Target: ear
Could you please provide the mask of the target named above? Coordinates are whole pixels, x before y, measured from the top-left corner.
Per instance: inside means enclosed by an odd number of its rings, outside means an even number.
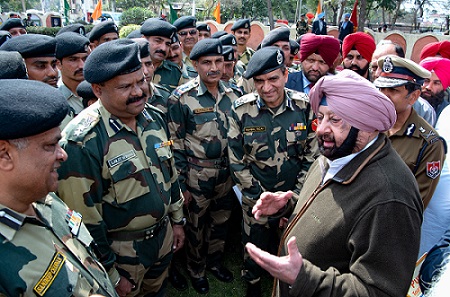
[[[198,65],[198,61],[194,61],[196,60],[192,61],[193,66],[196,71],[197,72],[198,72],[198,68],[197,70]]]
[[[5,140],[0,140],[0,170],[3,171],[9,171],[13,169],[14,167],[13,157],[12,153],[15,148],[12,144]]]
[[[289,72],[287,67],[286,66],[284,73],[283,74],[285,79],[285,83],[287,83],[288,79],[288,76]]]
[[[409,102],[410,105],[412,105],[417,101],[421,94],[421,90],[419,89],[417,90],[416,90],[409,94],[407,98]]]
[[[62,65],[62,61],[58,59],[56,61],[56,65],[59,70],[61,70]]]
[[[98,98],[100,98],[102,94],[102,86],[99,84],[94,83],[92,84],[91,84],[93,92],[96,96]]]

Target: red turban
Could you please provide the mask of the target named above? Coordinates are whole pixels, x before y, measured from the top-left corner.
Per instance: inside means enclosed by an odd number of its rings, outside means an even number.
[[[431,72],[435,72],[435,73],[441,82],[444,89],[445,91],[450,84],[450,60],[445,58],[435,57],[429,57],[420,62],[420,65],[426,69]]]
[[[424,46],[420,54],[420,60],[422,60],[428,57],[433,57],[437,55],[439,55],[443,57],[444,58],[450,59],[450,41],[446,40],[443,41],[430,43],[425,46]]]
[[[332,75],[321,77],[311,90],[309,96],[312,109],[317,114],[321,100],[325,96],[327,104],[332,111],[352,126],[362,131],[369,132],[377,131],[384,132],[390,129],[396,121],[396,111],[393,102],[376,88],[370,81],[362,77],[352,70],[344,69],[336,75]]]
[[[361,55],[365,59],[370,62],[372,59],[373,52],[375,51],[376,47],[375,41],[370,35],[363,32],[358,32],[347,35],[344,39],[342,46],[342,50],[343,58],[345,58],[351,50],[355,48]]]
[[[307,33],[301,37],[300,52],[300,59],[302,63],[308,56],[314,53],[320,55],[330,68],[331,68],[339,53],[340,49],[340,44],[339,40],[331,36],[323,35],[316,35],[311,33]]]

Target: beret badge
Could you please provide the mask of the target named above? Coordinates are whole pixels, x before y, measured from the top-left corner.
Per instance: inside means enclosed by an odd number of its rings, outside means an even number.
[[[218,54],[222,54],[222,49],[220,45],[217,47],[217,52]]]
[[[277,61],[277,62],[279,65],[283,63],[283,53],[282,55],[281,50],[278,50],[277,53],[277,57],[276,55]]]

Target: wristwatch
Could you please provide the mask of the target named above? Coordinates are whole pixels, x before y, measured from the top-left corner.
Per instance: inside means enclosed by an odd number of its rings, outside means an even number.
[[[175,225],[185,226],[186,224],[186,218],[184,217],[178,222],[173,222],[172,220],[172,224]]]

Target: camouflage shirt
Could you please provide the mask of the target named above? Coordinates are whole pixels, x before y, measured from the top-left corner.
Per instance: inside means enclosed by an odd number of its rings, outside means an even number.
[[[167,113],[167,105],[168,99],[171,93],[168,89],[160,85],[151,83],[150,87],[152,91],[152,95],[148,98],[148,103],[155,107],[159,109],[165,114]]]
[[[84,297],[96,293],[105,296],[118,296],[105,270],[96,259],[91,249],[93,245],[93,240],[77,213],[72,211],[53,193],[49,193],[45,198],[32,204],[37,217],[28,216],[13,211],[0,205],[1,212],[5,214],[0,217],[0,252],[2,256],[0,260],[0,296],[69,296]]]
[[[231,174],[234,180],[244,196],[250,199],[258,199],[261,193],[265,191],[283,191],[301,189],[306,174],[311,164],[319,154],[315,134],[310,127],[314,116],[309,104],[309,99],[307,94],[285,89],[285,101],[276,112],[267,107],[257,93],[247,94],[234,102],[230,118],[230,126],[228,134],[229,153]]]
[[[210,94],[206,87],[200,80],[200,78],[196,78],[185,84],[179,87],[174,91],[169,99],[168,117],[169,127],[174,144],[174,148],[177,167],[179,171],[180,186],[183,192],[187,189],[185,183],[188,172],[187,158],[192,157],[200,159],[219,159],[227,156],[227,140],[228,116],[230,113],[232,102],[242,95],[240,89],[228,87],[221,81],[219,83],[219,94],[217,100]]]
[[[246,67],[250,59],[255,52],[254,50],[249,47],[247,47],[245,51],[238,57],[238,61],[242,61]]]
[[[149,105],[136,117],[137,132],[135,132],[106,110],[100,100],[81,112],[64,130],[61,144],[68,154],[68,159],[59,169],[60,180],[58,191],[61,197],[69,206],[83,214],[86,225],[98,244],[102,257],[102,263],[109,272],[113,281],[119,277],[113,266],[116,257],[110,246],[107,232],[142,230],[154,225],[169,213],[174,223],[182,220],[182,207],[183,201],[178,183],[173,154],[166,123],[163,119],[161,111]]]
[[[153,79],[153,83],[161,85],[165,87],[171,92],[177,87],[185,83],[190,80],[190,77],[186,77],[181,74],[183,74],[181,68],[176,64],[168,60],[164,60],[160,66],[155,70]]]

